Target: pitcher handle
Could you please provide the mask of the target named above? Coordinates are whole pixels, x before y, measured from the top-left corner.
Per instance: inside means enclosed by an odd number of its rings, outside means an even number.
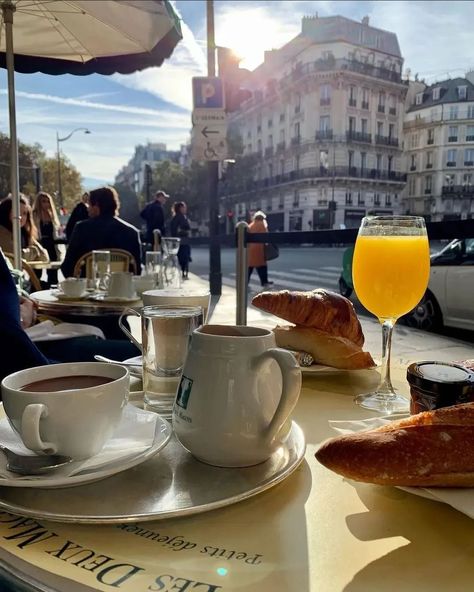
[[[123,323],[123,319],[130,314],[136,316],[141,317],[139,312],[132,308],[125,308],[122,312],[119,318],[118,323],[120,328],[129,338],[137,347],[143,354],[142,343],[138,342],[128,329]]]
[[[270,444],[283,426],[294,408],[298,400],[301,388],[302,380],[301,370],[293,354],[286,350],[278,348],[271,348],[258,357],[258,364],[267,359],[274,359],[279,365],[282,375],[282,393],[276,410],[273,417],[265,431],[264,437]]]

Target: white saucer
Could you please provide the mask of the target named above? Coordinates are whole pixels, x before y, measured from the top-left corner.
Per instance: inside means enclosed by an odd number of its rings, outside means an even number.
[[[131,303],[140,300],[140,296],[136,295],[133,297],[126,297],[110,296],[106,294],[97,294],[90,297],[91,300],[102,302],[116,302]]]
[[[55,471],[41,476],[24,477],[18,476],[5,477],[6,469],[6,458],[0,453],[0,487],[47,488],[61,488],[89,483],[100,480],[140,464],[157,454],[168,442],[172,433],[171,424],[155,413],[138,408],[129,403],[124,409],[122,420],[111,439],[107,442],[102,451],[93,457],[84,461],[77,461]],[[129,451],[130,442],[134,437],[138,439],[145,430],[151,434],[152,441],[148,446]],[[19,442],[19,436],[10,428],[9,438],[16,438]],[[122,454],[118,459],[117,453]]]
[[[58,300],[68,301],[81,300],[88,296],[88,292],[84,292],[79,296],[70,296],[63,293],[59,293],[55,294]]]

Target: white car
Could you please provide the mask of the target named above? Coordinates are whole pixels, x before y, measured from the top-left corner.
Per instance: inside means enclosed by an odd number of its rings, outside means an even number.
[[[455,239],[438,253],[431,255],[431,268],[429,284],[423,299],[413,311],[404,317],[404,322],[411,326],[427,330],[435,330],[444,325],[461,329],[474,330],[474,239]]]

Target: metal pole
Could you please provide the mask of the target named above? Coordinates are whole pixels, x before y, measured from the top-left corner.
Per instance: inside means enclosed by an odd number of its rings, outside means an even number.
[[[248,281],[248,272],[247,249],[246,238],[248,226],[247,222],[241,221],[236,224],[237,249],[236,254],[236,325],[247,325],[247,320]]]
[[[56,133],[57,139],[57,165],[58,187],[58,199],[60,208],[64,207],[63,206],[62,182],[61,173],[61,167],[60,148],[60,144],[58,132]]]
[[[21,270],[21,223],[19,193],[19,168],[17,134],[15,96],[14,67],[13,26],[13,14],[15,10],[15,6],[10,2],[3,2],[2,7],[3,19],[5,24],[6,56],[8,87],[9,115],[10,141],[10,180],[12,199],[12,224],[14,267]]]
[[[330,227],[332,230],[334,226],[335,210],[334,194],[335,192],[335,173],[336,151],[336,146],[337,145],[333,144],[333,160],[332,183],[332,195],[331,200],[330,223]]]
[[[209,161],[207,164],[208,168],[209,214],[209,225],[210,247],[209,257],[210,271],[209,277],[210,291],[212,295],[221,295],[222,291],[221,256],[219,237],[219,219],[218,196],[218,161]],[[216,50],[214,28],[214,4],[213,0],[207,0],[206,4],[207,10],[207,45],[208,77],[214,77],[216,73],[216,65],[215,54]]]

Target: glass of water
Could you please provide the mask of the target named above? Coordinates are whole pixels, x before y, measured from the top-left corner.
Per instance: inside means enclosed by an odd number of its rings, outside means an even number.
[[[93,285],[94,289],[98,291],[107,289],[107,282],[110,275],[110,267],[111,253],[107,250],[92,250],[92,267]]]
[[[147,251],[145,257],[145,275],[153,277],[155,281],[155,288],[163,288],[163,282],[162,269],[163,257],[161,251]]]

